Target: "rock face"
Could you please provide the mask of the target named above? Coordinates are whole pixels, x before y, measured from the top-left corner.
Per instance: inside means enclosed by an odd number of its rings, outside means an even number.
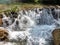
[[[60,45],[60,29],[56,29],[51,33],[53,34],[54,42],[55,45]]]

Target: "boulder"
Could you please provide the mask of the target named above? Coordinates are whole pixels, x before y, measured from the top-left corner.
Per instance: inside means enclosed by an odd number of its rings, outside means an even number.
[[[5,29],[0,28],[0,41],[7,41],[8,39],[8,31]]]
[[[60,29],[55,29],[52,33],[54,41],[54,44],[56,45],[60,45]]]

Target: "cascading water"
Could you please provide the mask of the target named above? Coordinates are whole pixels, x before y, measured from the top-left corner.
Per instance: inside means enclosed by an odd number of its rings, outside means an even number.
[[[52,35],[53,34],[51,34],[53,30],[54,30],[56,26],[55,27],[55,22],[53,17],[51,13],[49,14],[46,9],[43,9],[41,14],[38,15],[40,15],[39,19],[37,16],[35,21],[38,21],[35,23],[37,23],[30,32],[33,40],[34,40],[32,45],[53,45],[52,41],[53,43]]]
[[[59,24],[60,25],[60,23],[57,23],[58,21],[56,19],[54,19],[51,9],[45,9],[45,8],[41,10],[38,8],[33,10],[28,10],[28,11],[27,10],[24,10],[24,11],[19,11],[19,15],[18,15],[18,18],[14,18],[15,19],[14,23],[11,23],[8,27],[6,26],[5,27],[7,27],[8,29],[15,30],[16,31],[17,30],[18,31],[16,28],[16,27],[19,28],[19,31],[21,31],[21,30],[28,30],[29,31],[30,35],[29,34],[27,39],[27,44],[26,45],[53,45],[53,38],[51,33],[52,33],[52,31],[55,29],[57,24]],[[3,19],[3,23],[4,23],[3,25],[5,24],[6,25],[6,23],[4,22],[5,20]],[[33,21],[32,20],[34,20],[35,23],[34,23],[34,25],[33,25]],[[8,21],[11,21],[8,19]],[[15,29],[12,29],[12,28],[15,28]],[[31,27],[32,24],[33,26]],[[10,22],[7,22],[10,23]],[[29,21],[31,21],[29,22]],[[16,25],[16,24],[18,24]],[[20,17],[19,16],[20,16]],[[31,19],[30,19],[31,18]],[[12,21],[12,20],[11,20]],[[27,22],[28,22],[28,23]],[[16,29],[16,30],[15,29]]]

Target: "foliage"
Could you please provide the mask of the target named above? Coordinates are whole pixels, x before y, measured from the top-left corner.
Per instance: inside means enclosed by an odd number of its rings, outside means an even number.
[[[12,8],[11,7],[11,12],[14,11],[12,12],[16,12],[20,9],[16,6]]]
[[[34,0],[35,3],[38,3],[39,0]]]
[[[39,0],[39,2],[41,2],[43,4],[60,4],[60,0]]]
[[[38,3],[49,4],[60,4],[60,0],[24,0],[27,4],[27,2],[30,3]]]
[[[8,4],[15,3],[22,3],[20,2],[27,3],[37,3],[48,4],[60,4],[60,0],[0,0],[0,3],[4,3]]]
[[[2,12],[6,14],[6,16],[8,16],[12,13],[10,12],[18,12],[19,10],[20,9],[16,6],[14,7],[13,7],[10,9],[5,10]]]

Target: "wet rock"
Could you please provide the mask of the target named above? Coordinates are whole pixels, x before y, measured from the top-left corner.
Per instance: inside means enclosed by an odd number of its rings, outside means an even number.
[[[52,14],[54,18],[54,19],[58,19],[58,15],[55,11],[55,9],[52,9]]]
[[[52,32],[52,33],[54,41],[54,44],[56,45],[60,45],[60,28],[56,29]]]
[[[13,18],[17,18],[18,15],[17,12],[12,11],[11,13]]]
[[[2,18],[0,18],[0,26],[2,26],[3,25]]]
[[[7,41],[8,39],[8,31],[5,29],[0,28],[0,41]]]
[[[2,19],[3,17],[0,13],[0,26],[4,25],[3,24],[3,22]]]

